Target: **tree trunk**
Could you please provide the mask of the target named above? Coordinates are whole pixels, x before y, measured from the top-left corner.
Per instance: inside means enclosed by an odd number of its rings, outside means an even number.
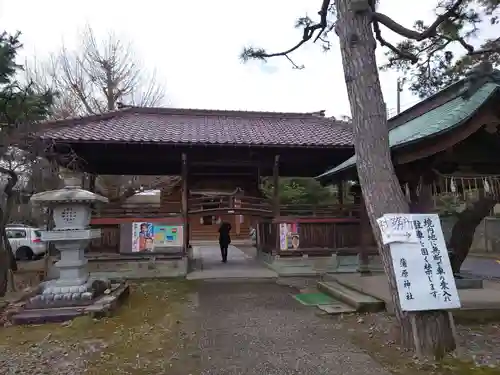
[[[454,273],[459,273],[462,265],[466,258],[469,252],[473,242],[475,232],[477,227],[482,221],[491,211],[498,202],[498,199],[490,196],[483,196],[470,207],[467,208],[459,214],[457,222],[454,224],[449,242],[448,249],[452,251],[451,264]]]
[[[380,250],[381,257],[388,280],[396,312],[396,316],[401,328],[401,343],[407,347],[414,347],[412,332],[409,315],[401,310],[397,290],[394,272],[388,247],[382,245],[380,234],[375,220],[386,213],[409,213],[409,207],[401,189],[392,164],[388,140],[388,132],[386,108],[383,99],[375,55],[376,42],[373,35],[369,12],[356,13],[350,9],[350,4],[355,2],[348,0],[336,0],[337,18],[336,31],[339,37],[345,78],[353,121],[354,142],[357,158],[358,175],[369,218]],[[447,313],[439,311],[435,312],[416,313],[417,330],[420,337],[423,354],[439,356],[456,348]]]
[[[9,179],[4,189],[4,195],[7,197],[4,208],[0,207],[0,263],[1,261],[0,270],[0,297],[4,297],[8,290],[9,278],[9,271],[17,271],[17,263],[15,258],[13,255],[11,246],[6,234],[6,226],[10,218],[10,214],[13,207],[15,197],[13,191],[14,186],[17,184],[18,178],[17,174],[10,170],[0,167],[0,172],[8,175]]]
[[[0,209],[0,297],[3,297],[7,293],[9,284],[9,275],[10,271],[17,271],[17,263],[14,256],[13,257],[12,249],[8,240],[6,233],[5,225],[8,220],[7,209],[9,205],[7,204],[6,210]],[[7,199],[13,199],[12,197]]]

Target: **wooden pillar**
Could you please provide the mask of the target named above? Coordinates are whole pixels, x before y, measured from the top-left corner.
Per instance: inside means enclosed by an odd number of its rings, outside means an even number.
[[[182,214],[184,226],[183,231],[184,253],[187,254],[188,252],[190,237],[189,217],[188,196],[189,192],[188,179],[188,162],[186,153],[182,153],[182,165],[181,169],[182,187]]]
[[[344,203],[344,181],[342,181],[337,184],[338,194],[338,203],[341,205],[345,204]]]
[[[88,190],[94,193],[96,192],[96,175],[94,174],[90,174],[88,177],[89,183]]]
[[[279,183],[279,161],[280,157],[279,155],[275,155],[273,169],[273,187],[274,185],[273,194],[273,215],[275,218],[280,216],[280,204]]]
[[[275,154],[273,169],[273,187],[274,185],[273,194],[273,216],[276,220],[280,215],[280,205],[279,182],[279,162],[280,156]],[[274,223],[272,224],[275,228],[276,237],[275,242],[275,248],[278,252],[280,248],[280,236],[279,223]]]
[[[433,212],[434,206],[432,186],[433,178],[434,177],[432,173],[428,173],[422,175],[418,178],[409,182],[410,202],[409,204],[411,213],[429,213]]]
[[[256,197],[261,196],[261,178],[260,167],[256,167],[255,172],[255,184],[254,186],[256,195],[255,193],[255,195]]]

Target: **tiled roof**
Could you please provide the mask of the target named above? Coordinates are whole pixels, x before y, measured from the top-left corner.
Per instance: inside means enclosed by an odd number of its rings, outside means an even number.
[[[312,114],[261,112],[223,111],[158,108],[142,108],[134,107],[98,116],[91,116],[79,119],[67,120],[45,124],[45,130],[37,134],[40,138],[65,141],[102,142],[152,143],[234,145],[301,146],[331,147],[352,145],[352,134],[348,124]]]
[[[497,83],[490,82],[485,84],[469,97],[458,96],[444,104],[390,130],[389,135],[389,143],[391,148],[400,147],[413,142],[449,131],[467,121],[500,87]],[[331,176],[356,165],[356,157],[355,155],[334,168],[329,170],[317,177],[319,179]]]

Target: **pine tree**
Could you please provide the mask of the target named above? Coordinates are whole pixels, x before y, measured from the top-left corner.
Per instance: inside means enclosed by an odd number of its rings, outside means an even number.
[[[245,48],[241,56],[244,61],[252,58],[264,60],[279,56],[286,57],[296,69],[305,68],[292,59],[292,53],[308,42],[320,43],[326,50],[330,49],[332,31],[338,36],[351,112],[358,176],[365,204],[379,247],[382,260],[389,282],[401,334],[402,345],[414,347],[412,331],[409,315],[400,309],[394,273],[388,247],[383,245],[375,220],[386,213],[409,213],[409,207],[394,171],[390,152],[386,109],[380,83],[375,51],[377,44],[388,49],[392,57],[391,66],[398,64],[413,67],[420,63],[423,53],[428,52],[425,48],[431,43],[440,46],[444,57],[450,56],[446,46],[457,45],[462,46],[468,58],[488,55],[500,51],[498,39],[488,42],[487,50],[475,49],[468,40],[471,36],[467,30],[478,23],[477,8],[482,9],[483,13],[492,17],[492,24],[496,23],[495,13],[499,5],[498,0],[440,0],[437,4],[437,17],[429,26],[419,21],[412,30],[385,15],[377,11],[377,0],[321,0],[318,22],[306,16],[298,19],[296,26],[303,29],[302,38],[297,44],[281,52],[269,53],[261,48]],[[456,347],[448,315],[445,311],[427,311],[416,314],[416,327],[420,340],[420,352],[439,358]],[[384,33],[387,29],[407,39],[397,46],[386,39]]]
[[[53,96],[51,92],[36,93],[30,84],[21,84],[16,77],[22,66],[16,64],[17,53],[22,46],[19,40],[20,33],[9,35],[5,32],[0,35],[0,176],[3,188],[0,194],[0,296],[6,295],[9,270],[16,271],[17,265],[8,241],[5,228],[8,222],[13,207],[16,192],[15,188],[19,180],[19,170],[18,165],[22,164],[28,167],[29,162],[34,160],[42,154],[43,150],[30,144],[29,135],[30,127],[34,122],[44,119],[48,115]]]

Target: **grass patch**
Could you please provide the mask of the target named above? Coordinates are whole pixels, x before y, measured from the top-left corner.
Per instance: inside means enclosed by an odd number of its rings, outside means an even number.
[[[71,348],[77,346],[79,351],[86,346],[95,346],[97,350],[86,351],[86,374],[123,373],[145,374],[162,373],[167,370],[169,374],[190,374],[182,357],[191,354],[196,350],[194,334],[196,330],[189,327],[189,297],[195,285],[186,281],[152,281],[143,283],[132,284],[129,297],[114,317],[100,320],[94,320],[88,317],[77,318],[68,324],[49,324],[37,326],[13,326],[0,330],[0,340],[11,348],[15,347],[19,350],[24,350],[30,346],[42,342],[50,342]],[[195,364],[191,357],[190,364]]]

